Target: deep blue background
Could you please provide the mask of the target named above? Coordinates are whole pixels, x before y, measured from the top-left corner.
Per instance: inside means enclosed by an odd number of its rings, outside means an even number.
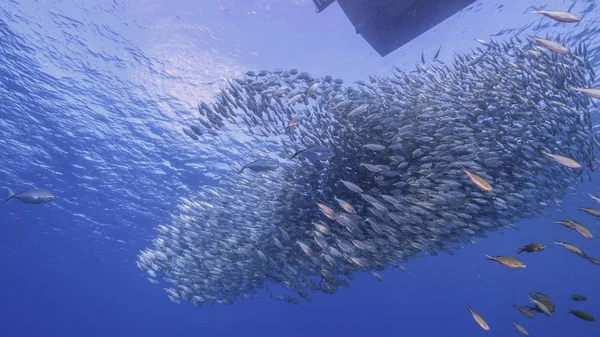
[[[423,51],[429,59],[442,44],[441,60],[477,45],[473,38],[486,39],[504,29],[507,34],[532,23],[530,32],[544,34],[595,27],[598,15],[593,1],[579,1],[573,10],[584,15],[582,24],[564,26],[525,12],[529,4],[567,9],[570,1],[487,1],[476,5],[388,56],[381,59],[353,30],[337,5],[316,16],[311,1],[97,1],[3,1],[0,7],[0,180],[3,186],[21,191],[31,186],[50,189],[58,195],[56,202],[46,205],[26,205],[14,200],[0,208],[0,336],[432,336],[519,335],[509,321],[521,322],[534,336],[591,336],[599,331],[596,323],[582,321],[565,312],[567,308],[587,310],[600,318],[600,268],[552,244],[554,238],[575,243],[592,256],[600,257],[600,239],[589,240],[552,222],[553,218],[573,217],[598,235],[598,221],[576,210],[577,206],[596,206],[586,193],[600,194],[597,173],[594,182],[576,186],[564,200],[551,201],[547,216],[517,224],[520,229],[497,232],[464,247],[453,256],[428,257],[408,262],[406,271],[386,270],[383,283],[368,275],[358,275],[349,288],[334,295],[313,295],[313,302],[295,306],[270,300],[266,294],[242,304],[197,308],[189,304],[174,305],[161,289],[147,282],[135,263],[137,253],[148,245],[158,224],[168,222],[179,197],[189,195],[204,179],[194,167],[204,151],[181,134],[181,126],[191,115],[198,100],[208,100],[221,81],[247,69],[298,68],[318,76],[329,74],[351,81],[372,74],[387,74],[392,64],[411,71]],[[558,309],[552,317],[525,318],[510,305],[528,303],[527,291],[543,291],[555,301]],[[522,257],[528,268],[514,271],[484,259],[484,255],[513,254],[518,247],[534,241],[548,244],[547,251]],[[467,303],[486,318],[492,329],[489,333],[479,329],[466,310]],[[587,295],[590,301],[576,304],[568,299],[573,292]],[[592,48],[599,43],[593,36],[585,37]]]

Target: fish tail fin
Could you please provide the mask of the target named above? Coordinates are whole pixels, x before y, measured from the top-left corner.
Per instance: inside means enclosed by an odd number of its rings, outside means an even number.
[[[490,260],[494,260],[495,262],[496,258],[487,254],[484,254],[486,258],[486,259]]]
[[[517,255],[518,254],[519,254],[523,252],[525,250],[523,249],[518,249]]]
[[[238,172],[238,174],[242,173],[242,172],[247,166],[248,165],[244,165]]]
[[[9,192],[8,198],[1,203],[2,204],[4,204],[11,200],[13,197],[14,199],[15,194],[10,188],[6,188],[8,189],[8,194]]]

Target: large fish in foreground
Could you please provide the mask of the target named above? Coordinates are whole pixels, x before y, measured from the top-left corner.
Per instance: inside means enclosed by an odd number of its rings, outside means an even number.
[[[55,199],[57,197],[51,192],[46,190],[38,189],[34,189],[19,193],[15,194],[9,187],[8,191],[9,195],[7,199],[2,202],[3,205],[13,199],[18,199],[24,203],[33,204],[40,204],[49,202]]]
[[[228,82],[210,103],[200,103],[197,119],[190,128],[207,154],[200,158],[201,169],[219,182],[218,186],[201,186],[196,193],[181,199],[179,216],[160,226],[150,247],[140,252],[137,263],[152,283],[159,284],[173,302],[187,301],[197,305],[230,304],[254,297],[261,290],[267,288],[273,298],[296,304],[318,293],[332,294],[348,286],[358,272],[368,273],[381,280],[380,271],[388,267],[402,270],[404,261],[423,255],[451,254],[474,238],[486,238],[489,232],[513,228],[517,221],[538,216],[548,201],[562,198],[574,184],[590,176],[596,156],[596,139],[589,107],[592,98],[569,88],[591,88],[592,71],[586,62],[586,47],[560,39],[569,52],[562,55],[533,43],[487,41],[475,53],[457,54],[450,64],[419,64],[415,72],[392,71],[387,77],[370,76],[350,87],[332,76],[316,77],[296,69],[252,72]],[[266,154],[277,161],[247,164],[262,174],[236,174],[241,163],[249,163]],[[555,307],[542,300],[535,308],[551,313]],[[521,263],[496,257],[510,267],[522,267]],[[243,132],[243,142],[234,138]],[[592,263],[600,262],[584,255]]]

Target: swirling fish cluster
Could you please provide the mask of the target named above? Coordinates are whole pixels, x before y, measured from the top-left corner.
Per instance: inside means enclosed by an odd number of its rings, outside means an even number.
[[[441,251],[450,254],[463,243],[535,215],[550,202],[564,196],[568,188],[594,169],[595,145],[588,97],[570,88],[587,88],[594,79],[584,44],[565,54],[556,54],[535,43],[516,40],[485,43],[470,55],[457,55],[451,65],[437,63],[419,66],[412,74],[395,70],[390,78],[369,77],[369,83],[358,81],[354,87],[344,87],[342,80],[326,76],[320,79],[296,70],[250,72],[229,82],[212,104],[200,103],[198,119],[185,129],[185,134],[207,146],[214,145],[216,155],[201,165],[218,180],[218,186],[206,186],[179,206],[181,214],[168,225],[160,225],[152,247],[140,252],[137,263],[153,284],[162,284],[170,299],[178,303],[182,299],[198,305],[213,303],[229,304],[255,295],[258,289],[268,288],[273,298],[296,304],[318,291],[332,294],[354,277],[355,272],[366,271],[381,279],[377,272],[391,266],[401,269],[401,263],[422,253],[434,255]],[[580,169],[562,166],[552,160],[567,157],[582,164]],[[286,296],[273,292],[278,285],[285,289]]]

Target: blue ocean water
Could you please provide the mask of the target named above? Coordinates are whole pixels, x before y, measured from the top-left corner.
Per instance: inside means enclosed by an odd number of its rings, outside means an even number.
[[[481,1],[386,57],[380,58],[355,31],[337,5],[317,15],[310,0],[189,1],[4,1],[0,7],[0,175],[3,186],[19,191],[32,187],[51,189],[59,198],[47,205],[26,205],[14,200],[0,208],[0,330],[2,336],[343,336],[509,336],[518,334],[510,320],[520,323],[536,336],[597,335],[596,323],[585,322],[566,313],[567,308],[585,310],[600,317],[599,267],[552,244],[554,238],[577,244],[591,256],[600,257],[599,239],[590,240],[551,222],[568,216],[584,224],[598,236],[597,220],[577,210],[577,206],[595,207],[587,193],[600,194],[597,171],[592,182],[575,185],[565,200],[548,201],[547,216],[518,223],[519,230],[501,230],[464,247],[453,256],[428,257],[408,261],[406,271],[385,270],[383,282],[359,273],[349,288],[332,295],[313,295],[313,302],[296,306],[274,301],[264,293],[256,299],[229,306],[196,306],[172,303],[160,288],[149,283],[135,264],[136,256],[156,234],[153,228],[177,212],[176,203],[210,179],[196,170],[202,148],[180,133],[182,125],[193,116],[198,101],[208,100],[224,81],[248,69],[299,68],[314,75],[330,74],[348,81],[389,73],[393,65],[410,71],[423,54],[430,58],[442,45],[441,59],[447,61],[455,54],[479,45],[474,39],[501,39],[522,31],[540,35],[586,31],[582,37],[592,52],[598,47],[599,12],[594,1],[577,1],[572,10],[584,19],[577,25],[558,24],[527,12],[530,6],[567,10],[573,1]],[[521,270],[508,269],[484,259],[484,254],[496,255],[513,254],[518,247],[536,241],[550,246],[543,252],[522,257],[528,268]],[[550,318],[539,314],[533,320],[523,316],[510,305],[528,303],[528,290],[548,293],[558,308]],[[492,329],[488,333],[479,328],[466,310],[467,303],[485,317]],[[578,304],[568,299],[572,293],[586,294],[590,300]]]

